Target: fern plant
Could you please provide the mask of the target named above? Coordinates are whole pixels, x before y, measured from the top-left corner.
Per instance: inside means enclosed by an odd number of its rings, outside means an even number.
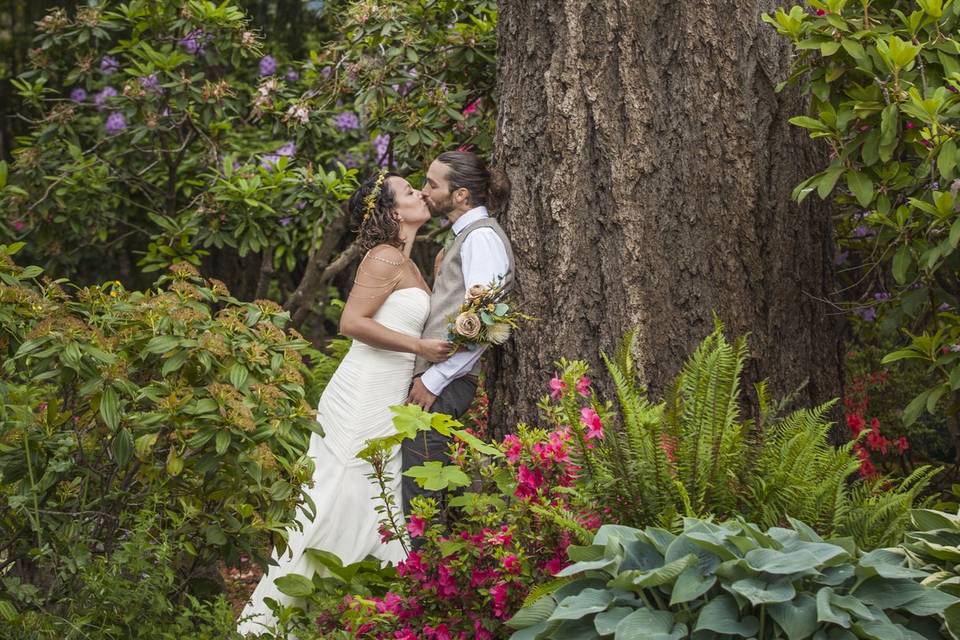
[[[602,356],[615,389],[616,405],[601,401],[594,390],[585,393],[586,365],[581,362],[558,362],[562,373],[553,386],[563,392],[552,402],[547,399],[541,404],[558,424],[571,424],[583,445],[575,452],[585,495],[595,504],[609,508],[623,524],[672,526],[680,516],[742,517],[766,527],[784,525],[790,516],[808,522],[823,535],[850,535],[865,549],[896,543],[909,522],[909,513],[938,469],[922,466],[904,480],[862,479],[856,475],[859,465],[850,443],[838,448],[829,443],[831,403],[780,415],[784,404],[770,401],[765,382],[755,386],[759,406],[756,419],[742,420],[743,386],[741,375],[748,353],[746,338],[727,341],[720,322],[686,362],[663,403],[650,402],[633,360],[634,334],[629,332],[613,357]],[[583,412],[593,410],[606,426],[602,438],[588,438]]]

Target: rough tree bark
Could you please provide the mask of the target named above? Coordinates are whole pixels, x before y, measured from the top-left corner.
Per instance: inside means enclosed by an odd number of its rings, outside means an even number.
[[[682,0],[654,3],[635,0],[500,0],[498,77],[499,111],[494,160],[512,180],[512,198],[500,217],[517,253],[518,299],[537,318],[489,360],[493,430],[501,433],[520,420],[532,421],[557,357],[585,358],[598,373],[600,349],[611,354],[627,329],[638,328],[636,357],[653,396],[659,396],[692,350],[711,330],[715,311],[733,336],[749,331],[752,356],[747,378],[769,377],[775,395],[792,391],[809,378],[799,402],[821,401],[839,394],[839,322],[823,302],[832,282],[830,229],[827,209],[812,197],[801,208],[790,200],[791,189],[814,169],[817,151],[786,119],[803,111],[801,95],[774,92],[775,85],[786,77],[791,47],[759,18],[776,3],[736,0]]]

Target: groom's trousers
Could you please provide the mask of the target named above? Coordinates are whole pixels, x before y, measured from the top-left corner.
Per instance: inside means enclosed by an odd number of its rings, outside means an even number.
[[[449,464],[448,449],[450,438],[431,430],[418,433],[415,439],[406,440],[401,444],[402,460],[402,467],[404,471],[412,467],[421,465],[428,461],[439,461]],[[477,386],[477,379],[469,375],[452,380],[436,399],[431,409],[431,413],[440,413],[459,418],[469,409],[475,394]],[[402,506],[405,517],[411,513],[411,499],[416,496],[435,497],[442,513],[445,507],[443,492],[427,490],[417,484],[415,479],[403,475],[402,480]]]

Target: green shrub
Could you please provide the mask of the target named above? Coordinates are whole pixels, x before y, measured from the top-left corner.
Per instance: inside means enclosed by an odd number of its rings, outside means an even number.
[[[158,596],[181,599],[186,589],[199,594],[210,592],[210,568],[219,562],[235,562],[241,553],[265,561],[261,550],[269,533],[283,535],[292,522],[300,484],[309,479],[312,465],[303,455],[315,421],[304,391],[304,354],[313,352],[305,340],[284,330],[288,316],[273,302],[241,303],[229,295],[222,283],[201,279],[190,265],[177,265],[149,292],[127,292],[116,283],[79,289],[73,297],[64,292],[65,282],[38,282],[39,268],[15,266],[10,257],[19,248],[0,245],[0,542],[1,600],[54,613],[71,604],[77,581],[100,561],[109,564],[130,534],[131,518],[147,509],[157,512],[152,531],[175,551],[169,564],[176,590]]]
[[[584,471],[581,485],[590,502],[607,507],[621,523],[636,526],[659,524],[669,527],[678,516],[742,517],[766,527],[785,524],[789,516],[804,520],[823,535],[851,535],[864,549],[898,543],[908,521],[910,509],[937,470],[922,466],[896,484],[882,478],[856,478],[859,462],[850,444],[836,449],[828,439],[832,426],[826,416],[833,403],[778,416],[780,405],[770,402],[764,383],[757,386],[757,419],[740,420],[740,409],[744,401],[740,375],[748,351],[744,338],[729,344],[719,325],[686,362],[665,402],[654,404],[647,399],[631,359],[632,337],[628,336],[615,358],[604,358],[617,391],[617,410],[597,397],[595,391],[580,393],[587,370],[582,362],[561,361],[555,387],[562,388],[555,402],[545,398],[542,405],[556,425],[571,425],[582,435],[590,419],[605,423],[604,436],[574,450]]]
[[[960,597],[960,515],[938,511],[917,509],[912,512],[911,531],[906,534],[902,547],[910,561],[911,566],[929,571],[931,574],[923,583],[935,587],[951,595]],[[960,605],[953,605],[945,611],[948,627],[954,638],[960,637]]]
[[[953,38],[960,23],[960,3],[950,0],[886,0],[882,1],[812,0],[807,5],[782,8],[762,18],[793,44],[796,53],[788,82],[800,85],[811,97],[809,113],[791,118],[790,123],[805,129],[829,151],[829,165],[797,186],[793,196],[800,202],[815,190],[821,198],[831,197],[839,214],[835,233],[842,251],[836,258],[848,277],[843,302],[870,324],[879,318],[882,328],[893,332],[899,347],[887,356],[886,363],[910,359],[926,368],[924,389],[905,405],[903,418],[908,427],[923,412],[942,412],[948,419],[956,453],[960,455],[960,429],[956,421],[960,375],[959,252],[960,234],[958,128],[960,124],[960,55]]]
[[[904,553],[889,548],[860,554],[849,539],[825,540],[797,520],[790,529],[773,527],[765,531],[740,521],[721,524],[686,518],[680,535],[650,526],[644,530],[612,525],[600,527],[591,545],[568,549],[573,564],[557,574],[566,580],[538,590],[507,624],[518,630],[513,639],[658,637],[662,639],[744,637],[765,640],[775,638],[803,639],[906,638],[918,640],[940,636],[941,613],[960,599],[917,582],[929,574],[906,566]]]

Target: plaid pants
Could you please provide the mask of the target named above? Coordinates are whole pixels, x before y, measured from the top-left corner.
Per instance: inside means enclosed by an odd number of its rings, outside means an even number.
[[[404,471],[429,461],[438,461],[449,463],[447,451],[450,438],[433,431],[419,432],[415,439],[406,440],[401,444],[402,467]],[[465,376],[451,381],[437,398],[431,409],[432,413],[443,413],[458,419],[468,410],[474,397],[478,382],[471,376]],[[412,510],[410,504],[413,496],[423,496],[436,498],[439,507],[444,510],[444,496],[442,491],[429,491],[418,485],[415,479],[402,476],[402,506],[404,515],[408,517]]]

